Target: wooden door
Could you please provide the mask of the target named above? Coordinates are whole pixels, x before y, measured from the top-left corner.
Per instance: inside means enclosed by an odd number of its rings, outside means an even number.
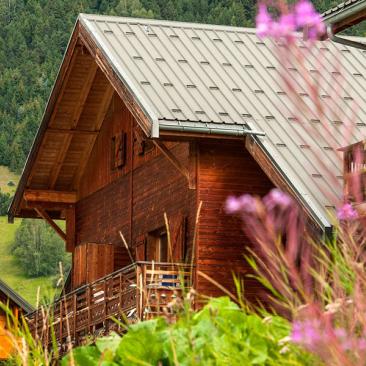
[[[90,283],[113,272],[114,270],[114,246],[110,244],[85,243],[76,247],[74,252],[73,263],[73,289],[77,288],[85,284]]]

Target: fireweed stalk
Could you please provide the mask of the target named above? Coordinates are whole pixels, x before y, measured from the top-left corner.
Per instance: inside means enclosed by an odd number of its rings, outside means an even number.
[[[334,168],[327,166],[314,152],[314,159],[325,173],[324,178],[329,180],[335,189],[333,192],[323,192],[337,208],[333,215],[334,236],[323,241],[319,240],[319,236],[295,201],[287,194],[275,188],[263,198],[245,194],[239,197],[228,197],[226,204],[226,212],[241,216],[244,231],[254,244],[255,250],[250,250],[247,259],[254,269],[258,280],[266,287],[267,305],[292,319],[292,342],[315,354],[327,365],[366,365],[366,282],[365,219],[357,207],[362,200],[361,172],[353,174],[349,183],[349,188],[354,204],[347,201],[348,197],[340,198],[334,193],[342,191],[342,183],[335,177]],[[270,39],[281,71],[280,78],[295,120],[299,124],[298,137],[302,137],[302,129],[319,141],[326,141],[334,151],[340,147],[334,139],[326,115],[333,115],[335,120],[344,120],[344,147],[355,137],[354,124],[357,108],[353,107],[353,112],[341,110],[335,101],[340,100],[344,82],[341,78],[335,79],[332,85],[319,74],[311,75],[306,65],[307,59],[316,60],[316,69],[321,70],[325,58],[314,45],[317,39],[326,37],[326,28],[312,4],[306,0],[300,0],[297,4],[290,6],[281,1],[274,3],[259,3],[257,19],[257,36]],[[315,128],[308,121],[308,116],[315,113],[324,128]],[[298,93],[299,83],[307,91],[310,102],[305,103]],[[353,150],[356,166],[362,162],[362,151]],[[321,101],[321,95],[325,90],[331,97],[329,102]],[[334,163],[343,166],[342,155],[338,154]],[[278,16],[274,17],[268,12],[270,7],[275,9]],[[289,68],[297,70],[297,76],[289,75]]]

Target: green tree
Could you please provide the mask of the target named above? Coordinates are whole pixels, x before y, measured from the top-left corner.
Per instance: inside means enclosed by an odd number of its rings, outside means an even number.
[[[50,227],[42,220],[36,220],[24,219],[16,232],[15,240],[12,246],[12,252],[21,267],[29,277],[37,277],[45,275],[54,275],[58,273],[59,269],[59,262],[62,262],[65,269],[70,268],[70,256],[65,252],[64,243]]]

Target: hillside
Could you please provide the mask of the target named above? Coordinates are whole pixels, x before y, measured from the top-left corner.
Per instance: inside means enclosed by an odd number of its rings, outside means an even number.
[[[41,291],[41,297],[48,297],[53,296],[55,291],[52,287],[52,277],[27,278],[17,264],[13,256],[10,252],[10,247],[15,235],[15,232],[21,221],[16,219],[13,225],[7,224],[7,217],[0,217],[0,278],[4,281],[33,305],[36,303],[37,289],[40,285]]]
[[[19,180],[19,176],[15,173],[11,172],[8,167],[2,166],[0,166],[0,188],[1,192],[5,193],[14,194],[17,185]]]
[[[14,257],[10,252],[10,247],[14,239],[15,233],[20,224],[21,220],[15,220],[15,224],[7,224],[7,217],[0,217],[0,278],[4,281],[33,305],[36,303],[37,286],[41,286],[41,295],[46,297],[53,296],[55,291],[52,287],[52,277],[27,278],[16,262]],[[19,180],[19,176],[17,174],[10,172],[8,168],[0,165],[0,190],[3,192],[14,193],[17,184]],[[8,186],[10,181],[14,183],[14,186]]]

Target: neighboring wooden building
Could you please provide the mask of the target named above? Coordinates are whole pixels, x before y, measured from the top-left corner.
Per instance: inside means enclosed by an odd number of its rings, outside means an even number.
[[[339,102],[341,114],[334,123],[334,113],[325,109],[326,116],[317,117],[313,111],[308,112],[306,122],[318,123],[320,136],[327,131],[320,122],[321,117],[335,130],[332,141],[300,131],[287,97],[277,79],[281,69],[268,41],[259,40],[252,29],[89,15],[80,15],[71,38],[40,127],[9,211],[9,221],[16,217],[44,218],[65,241],[67,250],[73,254],[72,280],[68,295],[55,304],[57,335],[62,343],[67,335],[66,313],[70,314],[69,321],[73,338],[78,342],[84,335],[108,328],[106,319],[122,310],[131,317],[145,318],[161,313],[162,307],[175,297],[180,282],[177,263],[185,263],[185,278],[190,280],[191,262],[194,268],[193,285],[200,294],[215,296],[222,293],[206,276],[210,277],[229,290],[234,290],[233,272],[243,277],[250,271],[242,255],[251,244],[241,230],[239,220],[225,214],[223,205],[228,195],[249,193],[262,196],[275,186],[291,193],[307,213],[309,223],[320,232],[331,228],[326,211],[334,205],[324,193],[327,189],[339,198],[342,192],[342,165],[333,146],[342,146],[349,101],[362,83],[352,68],[345,70],[343,78],[347,95]],[[321,75],[327,85],[331,83],[344,47],[327,42],[319,46],[334,55]],[[366,102],[357,100],[362,108],[354,122],[357,135],[365,135]],[[247,279],[245,293],[250,300],[258,296],[258,284]],[[66,219],[66,233],[58,227],[54,219]],[[347,49],[347,57],[358,58],[361,51]],[[300,98],[307,99],[307,93],[299,86]],[[42,328],[36,312],[32,319]],[[309,68],[313,70],[317,62],[309,60]],[[321,155],[323,164],[315,163]],[[321,101],[327,108],[327,98]],[[124,246],[122,235],[130,250]]]
[[[0,303],[3,305],[8,307],[13,313],[15,319],[20,319],[20,317],[26,315],[34,310],[31,305],[27,302],[2,281],[0,279]],[[3,309],[0,308],[0,361],[8,359],[11,354],[14,350],[14,346],[13,339],[9,337],[6,331],[8,325],[8,321],[6,313]]]

